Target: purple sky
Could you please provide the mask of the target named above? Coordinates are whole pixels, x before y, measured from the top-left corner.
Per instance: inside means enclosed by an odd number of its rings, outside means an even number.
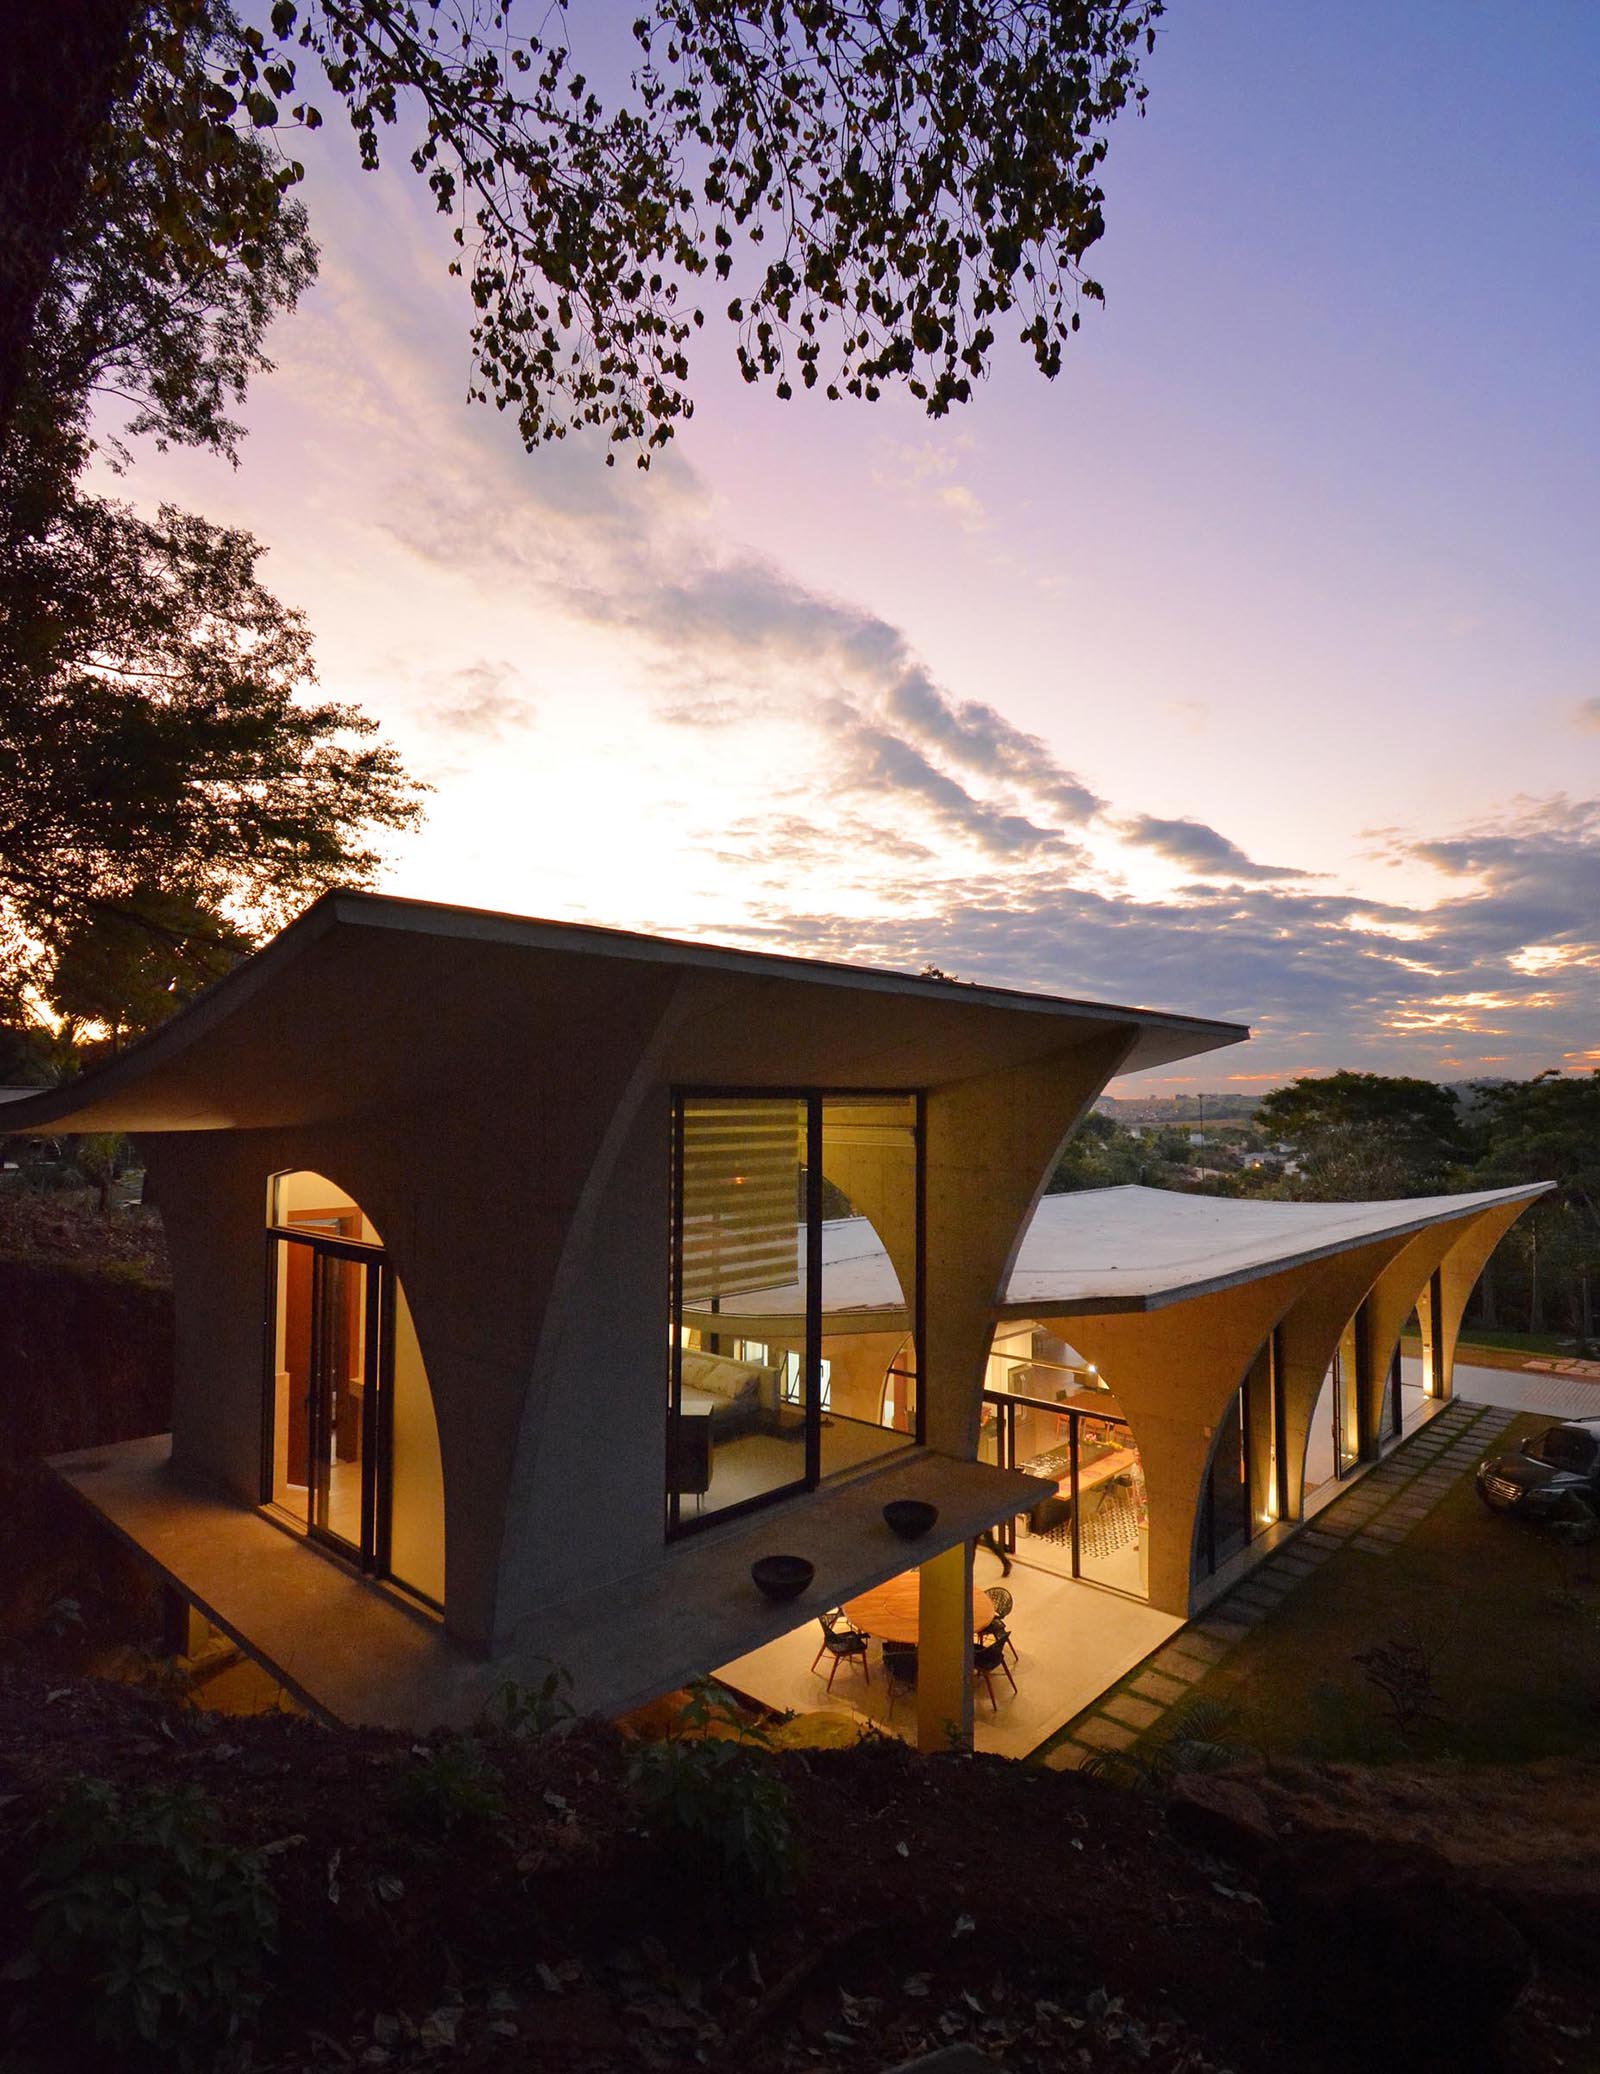
[[[1588,0],[1286,7],[1278,0],[1175,0],[1149,76],[1149,113],[1112,134],[1107,235],[1093,262],[1107,288],[1051,386],[1010,350],[974,405],[935,425],[904,398],[869,406],[779,401],[738,381],[729,338],[709,327],[697,351],[697,415],[669,458],[643,478],[583,440],[527,457],[503,420],[465,405],[468,313],[444,271],[447,232],[402,166],[363,176],[336,122],[315,139],[307,196],[324,256],[320,283],[272,341],[279,370],[256,387],[243,466],[144,454],[128,487],[250,526],[270,548],[266,578],[316,629],[324,689],[371,709],[436,789],[427,827],[392,850],[391,891],[902,965],[1249,1020],[1255,1043],[1145,1088],[1265,1087],[1293,1072],[1349,1065],[1450,1077],[1600,1065],[1600,404],[1599,13]]]

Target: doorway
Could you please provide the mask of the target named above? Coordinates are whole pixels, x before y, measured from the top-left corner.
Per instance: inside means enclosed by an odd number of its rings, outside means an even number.
[[[275,1479],[274,1500],[299,1513],[308,1531],[360,1560],[363,1568],[377,1568],[379,1526],[375,1470],[378,1452],[378,1413],[382,1394],[383,1297],[387,1263],[362,1249],[322,1238],[277,1238],[276,1266],[283,1293],[281,1337],[275,1369],[284,1403],[281,1472]]]
[[[374,1227],[353,1202],[320,1176],[299,1173],[277,1177],[269,1210],[266,1411],[263,1436],[263,1499],[314,1539],[375,1576],[389,1578],[441,1609],[445,1589],[442,1469],[432,1398],[405,1292]]]

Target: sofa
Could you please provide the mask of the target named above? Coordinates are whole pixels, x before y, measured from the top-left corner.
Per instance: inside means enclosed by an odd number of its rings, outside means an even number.
[[[751,1433],[777,1434],[786,1428],[781,1401],[781,1369],[739,1361],[727,1356],[684,1349],[681,1356],[681,1408],[684,1415],[708,1418],[710,1443],[714,1446]]]

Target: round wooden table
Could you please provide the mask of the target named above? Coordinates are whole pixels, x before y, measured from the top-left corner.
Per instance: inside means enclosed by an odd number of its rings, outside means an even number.
[[[879,1640],[915,1644],[919,1640],[920,1570],[912,1569],[842,1605],[843,1614],[861,1631]],[[975,1635],[994,1618],[994,1606],[983,1591],[975,1583],[972,1592],[972,1631]]]

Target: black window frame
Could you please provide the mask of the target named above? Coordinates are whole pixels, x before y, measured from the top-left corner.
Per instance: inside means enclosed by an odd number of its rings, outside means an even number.
[[[675,1422],[681,1417],[682,1347],[679,1322],[682,1315],[683,1136],[685,1108],[696,1100],[786,1101],[806,1105],[805,1216],[806,1305],[803,1374],[804,1470],[799,1478],[731,1505],[704,1512],[684,1511],[682,1494],[668,1487],[668,1475],[663,1476],[665,1537],[669,1541],[686,1538],[819,1488],[824,1479],[821,1464],[822,1407],[821,1396],[823,1112],[828,1101],[854,1099],[911,1102],[914,1161],[914,1294],[910,1306],[916,1383],[914,1447],[926,1445],[925,1332],[926,1199],[926,1092],[922,1089],[804,1085],[683,1084],[671,1088],[670,1169],[668,1232],[668,1365],[665,1431],[667,1464],[675,1457]]]

